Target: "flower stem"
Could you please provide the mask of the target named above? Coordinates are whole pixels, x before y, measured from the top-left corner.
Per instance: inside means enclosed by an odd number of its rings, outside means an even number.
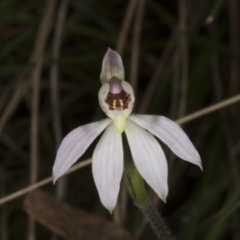
[[[155,232],[158,238],[162,240],[174,240],[176,239],[172,234],[168,227],[166,225],[163,219],[160,215],[160,214],[151,202],[149,202],[145,205],[137,205],[141,211],[145,216],[148,220],[152,228]]]
[[[164,222],[164,221],[157,210],[151,202],[149,201],[147,193],[144,182],[142,178],[136,168],[132,159],[131,153],[125,136],[123,134],[124,157],[124,179],[129,193],[136,205],[146,217],[150,223],[152,228],[155,232],[159,239],[164,240],[175,240],[170,231]]]

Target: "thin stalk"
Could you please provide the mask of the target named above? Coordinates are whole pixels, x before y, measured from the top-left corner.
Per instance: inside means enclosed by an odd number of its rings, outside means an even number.
[[[57,19],[56,27],[53,41],[52,58],[54,63],[52,64],[50,73],[51,85],[51,92],[52,108],[53,126],[55,138],[56,148],[56,150],[59,146],[62,138],[61,119],[60,115],[59,96],[59,71],[58,64],[55,62],[59,59],[61,43],[62,35],[62,31],[65,20],[66,12],[67,12],[68,0],[62,0],[60,5],[59,8]],[[61,200],[63,199],[66,192],[66,183],[67,179],[66,178],[62,178],[57,184],[57,198]]]
[[[137,205],[138,207],[144,215],[148,220],[152,228],[155,232],[156,233],[158,238],[162,240],[175,240],[176,238],[174,237],[164,221],[160,214],[155,207],[151,202],[149,202],[145,205],[141,206],[142,205]]]
[[[132,0],[130,1],[129,1],[126,12],[126,14],[122,23],[122,24],[119,35],[117,43],[116,50],[120,55],[122,55],[124,47],[125,47],[127,37],[129,32],[130,26],[130,25],[132,21],[137,4],[138,1],[136,0]]]

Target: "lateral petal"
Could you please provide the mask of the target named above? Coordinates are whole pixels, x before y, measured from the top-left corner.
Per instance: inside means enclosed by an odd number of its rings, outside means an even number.
[[[167,182],[168,172],[168,168],[166,158],[164,153],[160,145],[154,137],[149,133],[130,120],[128,118],[125,130],[132,155],[135,164],[137,169],[142,176],[145,180],[165,203],[168,192],[168,186]]]
[[[197,165],[202,169],[201,159],[197,151],[188,137],[185,133],[177,123],[163,116],[145,115],[133,115],[129,116],[129,120],[130,119],[140,126],[144,128],[157,137],[167,145],[176,155],[182,159],[190,162]]]
[[[94,151],[93,155],[92,168],[94,180],[102,203],[105,208],[112,212],[115,207],[117,200],[119,192],[121,179],[123,172],[123,151],[122,138],[120,133],[116,131],[114,123],[111,123],[107,128],[97,145]]]
[[[58,149],[56,158],[54,163],[53,170],[54,183],[55,183],[57,179],[63,175],[78,159],[78,158],[82,156],[86,150],[96,137],[110,124],[111,120],[112,119],[106,119],[104,120],[84,125],[77,128],[70,132],[62,141]]]

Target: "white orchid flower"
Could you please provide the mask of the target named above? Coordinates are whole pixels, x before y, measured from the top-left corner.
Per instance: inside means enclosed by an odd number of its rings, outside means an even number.
[[[105,208],[112,212],[116,204],[119,192],[121,179],[123,174],[123,154],[122,133],[125,132],[136,168],[147,183],[158,195],[165,203],[168,192],[168,186],[167,182],[168,172],[168,168],[165,155],[161,147],[154,136],[158,138],[168,146],[176,155],[182,159],[197,165],[202,169],[200,156],[187,136],[177,123],[163,116],[145,115],[130,115],[135,101],[133,89],[129,83],[124,80],[124,69],[121,57],[114,51],[109,48],[104,57],[102,65],[102,70],[100,78],[103,85],[99,92],[99,102],[101,107],[109,118],[104,120],[84,125],[77,128],[70,132],[63,140],[58,150],[53,169],[54,182],[68,170],[84,153],[89,146],[99,134],[105,130],[94,151],[92,159],[92,170],[94,179],[101,201]]]

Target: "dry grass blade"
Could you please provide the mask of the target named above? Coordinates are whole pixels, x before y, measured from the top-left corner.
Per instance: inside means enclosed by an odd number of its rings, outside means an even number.
[[[240,1],[234,0],[230,0],[229,3],[230,13],[231,11],[229,24],[230,30],[230,46],[233,52],[238,52],[239,50],[239,38],[237,29],[238,29],[239,20],[238,19],[239,13],[238,2]],[[236,93],[237,90],[239,85],[239,63],[237,58],[232,57],[230,63],[230,79],[231,79],[230,83],[230,87],[233,94]]]
[[[46,5],[44,9],[45,9],[39,26],[35,40],[34,49],[31,56],[30,55],[29,64],[33,67],[41,57],[40,55],[42,54],[45,46],[46,40],[50,30],[51,26],[51,22],[53,11],[55,8],[56,0],[48,0],[50,1],[46,1]],[[0,118],[0,133],[1,133],[5,126],[8,120],[11,116],[20,102],[22,98],[27,90],[31,85],[31,81],[30,81],[33,75],[31,77],[31,67],[28,67],[21,75],[18,79],[13,93]]]
[[[130,1],[129,1],[127,9],[126,14],[123,21],[119,35],[117,43],[116,50],[120,55],[122,55],[123,51],[130,28],[130,25],[132,21],[136,7],[137,3],[137,0],[132,0]]]
[[[53,122],[53,126],[56,146],[56,150],[60,144],[62,137],[61,123],[59,95],[59,73],[58,75],[59,70],[58,66],[56,62],[59,59],[61,43],[63,26],[65,21],[66,11],[67,13],[68,0],[62,0],[60,5],[59,8],[56,25],[54,37],[53,41],[52,58],[54,62],[51,67],[50,73],[51,89],[52,114]],[[63,178],[57,183],[57,196],[59,199],[63,199],[66,189],[66,180],[67,179]]]
[[[0,205],[1,205],[14,199],[22,196],[29,192],[33,191],[34,190],[52,182],[53,181],[53,177],[47,177],[49,178],[45,178],[45,179],[31,185],[25,188],[15,192],[11,194],[0,199]],[[73,172],[90,164],[91,164],[91,159],[88,159],[76,164],[67,171],[64,175],[65,175],[69,174]]]
[[[76,209],[60,202],[48,194],[38,190],[31,193],[25,198],[24,205],[24,209],[27,213],[38,221],[46,227],[51,230],[65,239],[73,240],[82,239],[94,240],[96,239],[101,240],[105,240],[109,239],[114,240],[133,240],[134,238],[125,230],[119,226],[111,222],[96,216],[89,214],[82,210]]]
[[[175,34],[172,34],[172,35],[169,40],[157,64],[154,72],[151,78],[141,104],[139,111],[141,113],[145,113],[149,105],[153,95],[156,89],[158,82],[160,78],[163,74],[166,66],[172,54],[175,44]]]
[[[186,108],[187,97],[188,81],[189,62],[188,57],[188,39],[186,35],[187,31],[187,5],[186,0],[179,0],[179,18],[180,16],[179,23],[179,28],[180,32],[185,33],[180,36],[179,35],[180,44],[178,45],[179,47],[180,58],[181,70],[181,78],[180,91],[181,89],[179,108],[178,117],[180,117],[184,116]]]
[[[2,240],[7,240],[9,239],[8,232],[8,226],[7,211],[6,207],[3,205],[0,210],[1,213],[0,218],[0,236]],[[5,169],[4,168],[0,168],[0,196],[3,196],[5,193],[6,184],[6,180]]]
[[[7,101],[8,98],[10,94],[10,88],[8,87],[6,87],[3,91],[0,97],[0,114],[2,110]]]
[[[46,1],[44,12],[39,28],[36,38],[34,52],[32,56],[31,60],[34,64],[34,68],[32,70],[31,80],[33,84],[33,93],[32,112],[31,135],[31,159],[36,162],[32,165],[31,169],[31,173],[30,182],[32,183],[36,181],[37,175],[37,171],[38,145],[38,112],[40,84],[40,80],[44,50],[47,38],[51,29],[51,24],[56,2],[55,0],[50,1]]]
[[[171,94],[170,117],[173,119],[177,117],[178,101],[179,89],[180,77],[179,79],[180,73],[180,52],[178,47],[176,47],[173,59],[173,69],[172,86],[172,90]],[[175,41],[178,42],[178,37],[176,34],[176,38]],[[177,46],[177,43],[176,44]]]
[[[201,117],[205,115],[213,112],[220,109],[233,104],[239,101],[240,101],[240,94],[223,101],[222,101],[218,103],[203,109],[195,112],[177,120],[175,121],[179,124],[182,124],[193,120],[197,118]]]
[[[138,72],[139,64],[139,60],[140,42],[141,32],[143,17],[145,2],[145,0],[139,0],[137,10],[133,30],[132,48],[131,63],[130,80],[129,80],[134,90],[136,95],[137,95],[137,91],[136,93],[137,87]]]
[[[223,128],[225,136],[228,153],[229,158],[232,169],[233,174],[233,178],[237,187],[239,180],[239,173],[238,169],[237,164],[236,154],[234,150],[234,140],[232,135],[231,137],[231,130],[229,126],[225,123],[223,123]],[[211,61],[213,80],[215,90],[216,98],[219,103],[223,98],[223,90],[220,71],[219,60],[217,53],[213,52],[211,56]],[[216,36],[217,23],[213,22],[209,23],[208,22],[208,27],[210,36],[213,38]],[[222,109],[220,113],[222,118],[224,118],[225,117],[227,113],[226,109]]]
[[[50,1],[46,1],[44,12],[39,28],[38,37],[36,38],[35,47],[36,51],[33,57],[32,61],[34,65],[31,76],[30,76],[32,83],[32,94],[33,98],[32,102],[31,119],[31,148],[30,152],[31,156],[30,161],[30,184],[36,183],[38,175],[39,154],[38,147],[39,149],[38,135],[39,113],[39,108],[40,86],[40,81],[44,54],[44,50],[47,38],[51,28],[51,24],[54,11],[55,7],[55,0]],[[29,217],[28,228],[28,240],[35,240],[35,225],[33,219]]]
[[[19,104],[22,98],[27,90],[30,86],[30,82],[28,78],[28,80],[25,79],[28,77],[26,70],[19,78],[18,82],[17,82],[13,92],[12,96],[9,101],[6,105],[0,118],[0,133],[2,132],[6,124],[16,108]]]

